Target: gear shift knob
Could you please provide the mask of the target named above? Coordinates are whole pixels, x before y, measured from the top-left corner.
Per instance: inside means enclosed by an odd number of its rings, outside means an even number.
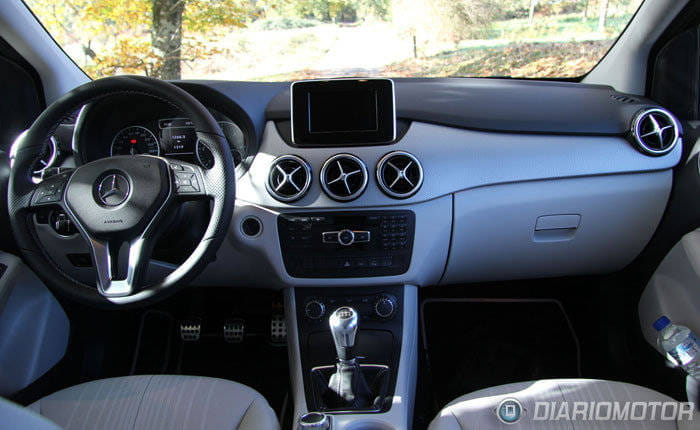
[[[332,313],[329,319],[329,325],[339,359],[345,361],[350,360],[354,358],[351,352],[351,350],[355,343],[355,339],[358,327],[358,314],[354,308],[345,306],[339,308]]]

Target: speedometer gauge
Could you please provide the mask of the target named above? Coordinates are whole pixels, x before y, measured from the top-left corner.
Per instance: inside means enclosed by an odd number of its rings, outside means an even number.
[[[116,134],[113,140],[111,148],[111,156],[120,155],[128,155],[145,154],[157,156],[160,155],[160,149],[158,141],[153,133],[145,127],[137,126],[131,126],[122,130]]]

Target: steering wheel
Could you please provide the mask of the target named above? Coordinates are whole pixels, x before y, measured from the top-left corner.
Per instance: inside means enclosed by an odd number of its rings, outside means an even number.
[[[213,259],[224,238],[232,216],[235,199],[235,167],[227,142],[217,122],[208,110],[190,94],[170,83],[142,76],[120,76],[95,80],[74,89],[49,106],[36,120],[18,144],[11,171],[8,189],[8,207],[13,233],[26,262],[47,285],[69,296],[91,304],[125,304],[151,302],[186,285]],[[87,103],[118,94],[146,95],[167,103],[181,112],[193,122],[197,138],[210,149],[214,160],[213,167],[206,169],[196,164],[147,155],[117,156],[96,160],[48,178],[36,185],[32,180],[32,166],[42,147],[63,119]],[[181,202],[203,199],[210,200],[211,216],[202,239],[188,258],[173,271],[155,284],[144,285],[144,277],[153,248],[169,217]],[[34,214],[40,209],[52,205],[62,207],[88,245],[96,274],[96,287],[75,281],[58,266],[41,246],[34,227]]]

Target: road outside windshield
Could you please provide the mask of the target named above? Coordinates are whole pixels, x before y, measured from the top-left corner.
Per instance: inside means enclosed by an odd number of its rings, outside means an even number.
[[[631,19],[643,0],[26,0],[27,4],[55,39],[82,69],[93,78],[123,74],[142,74],[164,79],[207,79],[277,81],[347,76],[426,77],[475,77],[504,76],[538,78],[578,77],[588,72],[604,55]]]

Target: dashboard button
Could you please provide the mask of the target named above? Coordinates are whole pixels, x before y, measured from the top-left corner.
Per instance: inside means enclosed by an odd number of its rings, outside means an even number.
[[[322,235],[322,239],[323,243],[338,243],[338,233],[337,231],[335,232],[323,232]]]
[[[354,233],[350,230],[345,229],[338,232],[338,242],[342,245],[347,246],[351,245],[354,241],[355,237]]]
[[[370,240],[370,232],[368,231],[354,231],[354,241],[357,242],[369,242]]]

